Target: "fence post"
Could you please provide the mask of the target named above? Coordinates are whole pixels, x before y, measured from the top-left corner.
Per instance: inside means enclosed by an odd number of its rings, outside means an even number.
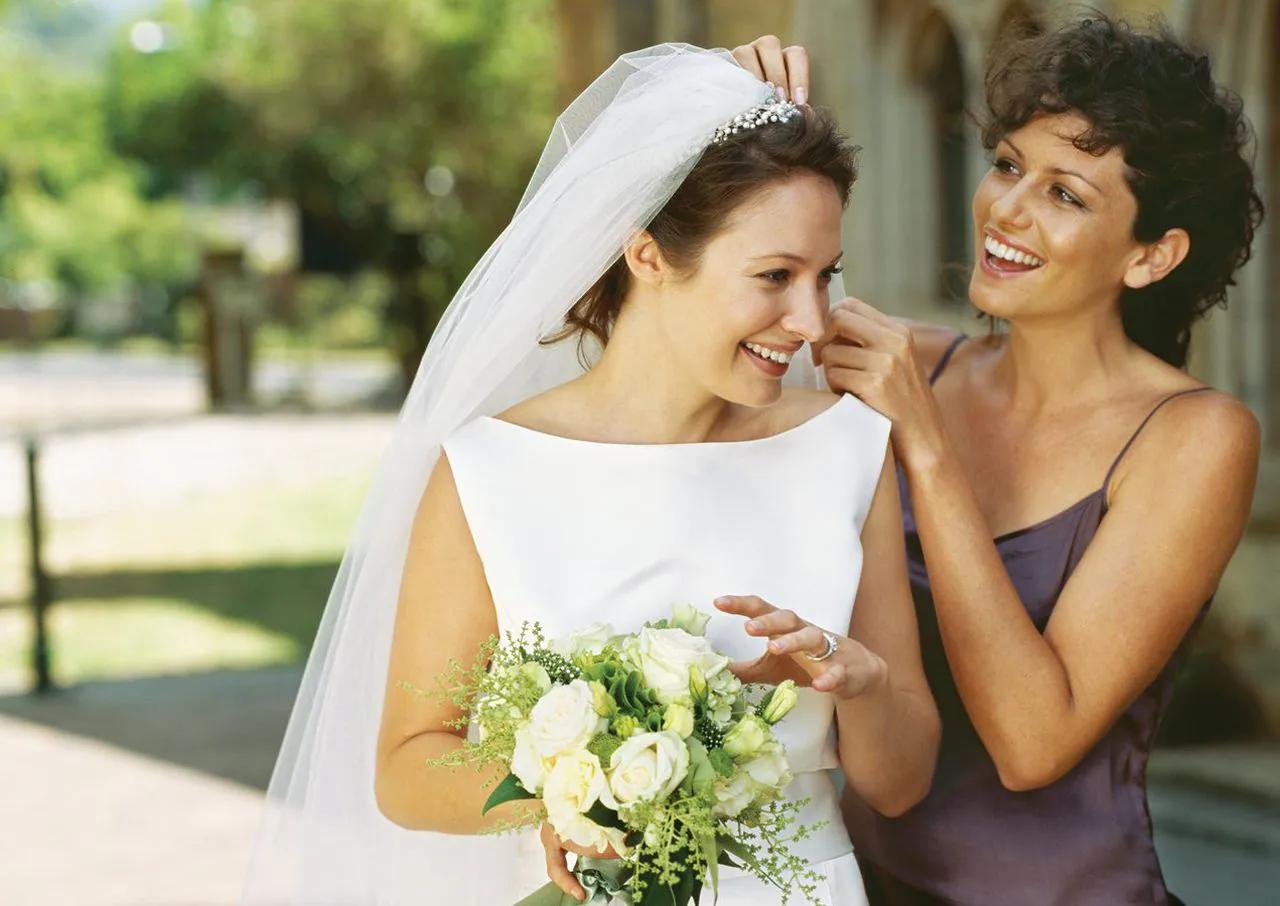
[[[41,514],[39,495],[38,466],[38,444],[34,435],[28,435],[25,444],[26,451],[31,577],[34,634],[32,652],[32,663],[35,675],[35,693],[46,693],[53,690],[50,669],[46,616],[51,597],[51,591],[49,579],[43,567],[42,554]]]

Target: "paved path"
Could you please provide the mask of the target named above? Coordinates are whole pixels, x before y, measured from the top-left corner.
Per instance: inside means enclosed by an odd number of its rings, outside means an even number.
[[[0,796],[8,819],[0,832],[0,904],[23,906],[209,906],[234,903],[257,823],[259,790],[266,785],[300,675],[296,667],[88,684],[41,700],[22,695],[0,700]],[[1157,843],[1169,882],[1191,906],[1269,906],[1280,883],[1280,759],[1276,748],[1215,747],[1157,754],[1152,770],[1152,809],[1157,828]]]

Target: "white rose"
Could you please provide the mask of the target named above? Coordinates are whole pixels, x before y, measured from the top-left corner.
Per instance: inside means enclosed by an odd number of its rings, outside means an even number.
[[[515,745],[512,756],[510,770],[528,792],[539,795],[545,781],[547,765],[534,746],[530,733],[530,722],[525,722],[515,731]]]
[[[665,799],[681,783],[689,769],[689,753],[683,739],[671,730],[641,733],[628,738],[615,750],[610,761],[609,782],[612,793],[620,805],[651,799]]]
[[[585,847],[603,849],[612,844],[621,853],[623,832],[599,825],[584,815],[599,801],[612,810],[619,807],[609,788],[608,779],[596,755],[579,749],[556,757],[547,775],[542,798],[550,822],[561,837]]]
[[[659,701],[665,705],[677,701],[687,704],[690,700],[690,668],[697,666],[709,683],[728,665],[730,659],[715,652],[705,638],[691,635],[681,629],[657,629],[646,627],[641,629],[635,638],[634,654],[647,685],[653,689]]]
[[[559,836],[563,839],[591,849],[604,850],[610,845],[620,855],[625,856],[628,852],[625,842],[626,832],[619,829],[604,827],[582,814],[570,812],[554,815],[549,812],[548,819]]]
[[[700,636],[704,635],[711,616],[688,604],[676,604],[673,609],[673,614],[668,625],[674,628],[683,629],[691,634]]]
[[[609,808],[616,808],[616,802],[610,792],[606,774],[596,754],[582,750],[576,750],[559,755],[554,760],[546,777],[542,798],[549,814],[556,812],[562,814],[569,811],[584,813],[590,810],[597,801],[603,801]]]
[[[767,745],[754,757],[740,766],[741,770],[746,773],[757,786],[779,791],[786,787],[793,779],[783,749],[779,744]]]
[[[751,779],[745,772],[738,770],[731,777],[719,779],[713,786],[715,804],[712,808],[712,814],[721,817],[735,817],[753,802],[756,794],[756,788]]]
[[[541,758],[550,759],[563,753],[585,748],[593,737],[607,728],[607,721],[595,711],[593,690],[585,680],[577,679],[566,685],[554,687],[541,698],[531,710],[528,733],[531,744]]]
[[[673,731],[682,738],[690,737],[694,729],[694,711],[689,707],[680,703],[673,703],[666,706],[663,723],[663,729]]]
[[[549,642],[550,649],[568,658],[580,651],[598,654],[603,648],[617,633],[611,625],[603,622],[595,622],[587,626],[574,631],[564,637]]]

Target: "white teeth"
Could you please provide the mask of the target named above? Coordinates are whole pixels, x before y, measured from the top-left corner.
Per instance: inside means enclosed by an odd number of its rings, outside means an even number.
[[[1033,267],[1037,267],[1044,264],[1043,260],[1022,251],[1013,249],[987,235],[984,239],[984,248],[992,255],[1013,262]]]
[[[754,353],[762,357],[780,364],[788,364],[791,358],[789,354],[767,348],[758,344],[748,342],[743,344],[747,348]]]

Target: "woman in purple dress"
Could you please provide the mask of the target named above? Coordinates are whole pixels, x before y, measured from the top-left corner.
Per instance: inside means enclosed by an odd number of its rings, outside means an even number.
[[[879,816],[849,788],[844,809],[873,904],[1164,904],[1170,902],[1155,852],[1144,784],[1147,759],[1180,654],[1204,612],[1246,525],[1257,469],[1260,427],[1246,406],[1185,373],[1191,325],[1224,297],[1248,251],[1262,209],[1244,151],[1248,131],[1237,98],[1214,85],[1208,63],[1165,34],[1142,33],[1098,16],[1007,47],[988,73],[985,142],[993,160],[972,201],[978,261],[969,290],[973,305],[1004,328],[973,340],[930,325],[898,321],[857,300],[844,301],[832,319],[837,338],[821,354],[832,388],[853,393],[892,419],[910,569],[928,675],[945,728],[934,785],[926,800],[898,818]],[[776,43],[760,42],[739,57],[766,77],[785,63]],[[789,48],[790,71],[808,78]]]

